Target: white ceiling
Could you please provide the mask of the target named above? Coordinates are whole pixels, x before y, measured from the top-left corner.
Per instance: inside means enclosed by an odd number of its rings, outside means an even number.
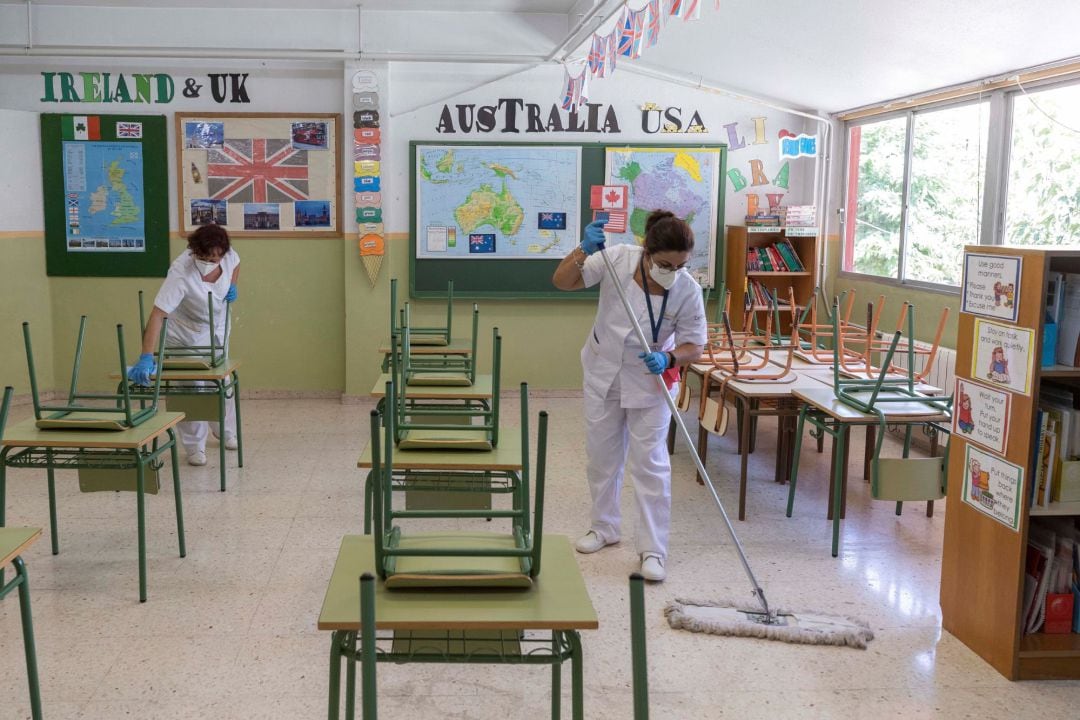
[[[835,112],[1080,55],[1080,0],[751,0],[721,0],[717,11],[712,0],[702,0],[700,21],[671,20],[662,28],[659,43],[636,62],[673,73],[703,77],[705,81],[730,89],[779,99],[803,108]],[[445,22],[445,11],[472,11],[575,14],[567,18],[568,28],[575,25],[593,0],[282,0],[35,0],[34,5],[94,5],[111,6],[353,9],[359,4],[366,10],[387,11],[409,10],[419,38],[440,27],[422,28],[424,11],[438,11],[431,23]],[[484,36],[483,51],[489,54],[513,54],[521,49],[498,44],[505,34]],[[461,52],[477,52],[475,34],[448,39],[459,44]],[[519,22],[533,24],[537,17],[523,14]],[[618,7],[617,0],[596,0],[608,7]],[[642,6],[647,0],[628,0],[632,8]],[[422,48],[404,47],[400,51],[418,52]],[[0,4],[21,3],[17,0],[0,0]]]

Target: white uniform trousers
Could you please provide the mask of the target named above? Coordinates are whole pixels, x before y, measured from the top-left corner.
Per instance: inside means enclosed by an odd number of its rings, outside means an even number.
[[[622,408],[620,404],[620,384],[617,376],[606,396],[600,397],[586,387],[584,391],[584,411],[586,422],[587,477],[592,498],[591,529],[608,544],[620,538],[620,496],[625,467],[633,484],[638,513],[635,534],[636,549],[639,555],[648,551],[667,558],[671,508],[670,477],[670,461],[666,446],[666,439],[670,418],[670,410],[665,402],[642,408]]]
[[[211,425],[215,427],[219,436],[221,436],[221,432],[217,422],[198,421],[187,421],[178,424],[178,432],[180,441],[189,455],[195,452],[204,452]],[[228,397],[225,402],[225,430],[224,437],[236,437],[235,397]],[[205,386],[210,384],[203,381],[193,381],[193,385]]]

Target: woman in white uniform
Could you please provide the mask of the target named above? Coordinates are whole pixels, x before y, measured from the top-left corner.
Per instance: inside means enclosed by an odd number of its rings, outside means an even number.
[[[603,224],[594,222],[586,228],[582,244],[562,260],[553,277],[554,286],[565,291],[600,285],[598,312],[581,354],[584,376],[584,408],[586,420],[587,477],[592,498],[591,527],[576,543],[577,552],[592,553],[619,542],[621,536],[619,499],[625,465],[634,486],[637,506],[636,548],[641,561],[641,573],[647,580],[662,581],[666,576],[670,514],[670,464],[665,442],[671,413],[653,376],[664,374],[670,392],[674,390],[678,366],[698,360],[707,338],[701,287],[685,270],[695,243],[690,226],[667,211],[654,211],[647,219],[644,247],[620,243],[604,251],[614,266],[616,276],[651,344],[643,350],[598,251],[604,248]]]
[[[165,343],[167,347],[210,346],[208,293],[212,293],[214,305],[215,342],[223,345],[226,341],[224,303],[236,301],[240,257],[232,248],[226,230],[218,225],[206,225],[200,227],[189,236],[187,249],[174,260],[157,295],[142,338],[142,353],[137,364],[130,369],[127,379],[139,385],[149,385],[156,368],[153,351],[157,346],[163,318],[170,318]],[[207,464],[205,449],[210,424],[202,421],[179,423],[179,434],[186,451],[188,464],[199,466]],[[228,450],[237,449],[234,402],[227,402],[223,442]],[[220,436],[220,430],[214,422],[215,436]]]

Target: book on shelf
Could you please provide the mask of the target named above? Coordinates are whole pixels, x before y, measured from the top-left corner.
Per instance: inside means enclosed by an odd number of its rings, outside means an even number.
[[[745,224],[749,227],[775,227],[779,228],[782,224],[780,215],[776,214],[762,214],[745,215]]]
[[[803,272],[805,269],[793,247],[787,240],[777,242],[771,245],[747,249],[746,272]]]
[[[1080,529],[1075,518],[1036,518],[1031,523],[1025,560],[1024,603],[1021,619],[1023,633],[1028,634],[1041,631],[1048,634],[1080,632],[1080,623],[1076,622],[1077,592],[1080,582]]]
[[[1048,415],[1055,424],[1053,441],[1056,446],[1056,452],[1052,455],[1053,463],[1049,468],[1044,487],[1045,495],[1040,495],[1041,504],[1047,505],[1057,502],[1071,502],[1080,501],[1080,410],[1075,408],[1073,394],[1070,389],[1050,383],[1045,383],[1040,392],[1039,410],[1044,414]]]
[[[784,209],[784,225],[791,227],[812,227],[816,225],[816,207],[812,205],[800,205],[798,206],[788,206]]]
[[[1057,364],[1072,366],[1080,366],[1080,274],[1066,273],[1063,279],[1064,288],[1061,292],[1061,299],[1057,309],[1058,317]]]

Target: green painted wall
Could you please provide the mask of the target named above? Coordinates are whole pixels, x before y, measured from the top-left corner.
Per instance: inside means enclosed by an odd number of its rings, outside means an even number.
[[[48,279],[45,274],[44,240],[39,233],[28,233],[24,236],[0,236],[0,290],[0,385],[13,385],[16,395],[25,395],[30,392],[21,332],[21,322],[30,321],[33,333],[39,386],[46,390],[55,387],[52,366],[53,344],[53,327]]]
[[[839,276],[840,245],[838,236],[831,236],[828,241],[828,261],[827,284],[830,297],[846,290],[853,290],[856,295],[856,302],[852,312],[852,320],[860,323],[865,320],[867,302],[876,301],[881,294],[886,296],[880,327],[890,331],[895,329],[901,304],[905,300],[913,303],[916,309],[916,320],[915,335],[918,340],[932,342],[943,309],[947,307],[949,312],[940,345],[955,349],[960,295],[926,290],[910,287]]]
[[[237,239],[234,246],[241,256],[240,297],[234,308],[231,353],[244,362],[240,375],[246,389],[279,390],[303,393],[340,391],[344,383],[344,304],[339,239]],[[137,292],[143,289],[148,312],[161,281],[156,278],[78,278],[58,277],[48,278],[52,300],[56,354],[53,365],[58,383],[62,385],[70,373],[80,313],[90,316],[79,387],[102,390],[112,386],[106,375],[119,370],[115,324],[124,323],[129,365],[137,358],[139,348]],[[183,240],[173,239],[169,252],[173,258],[187,246]],[[38,275],[39,282],[45,280],[43,266]]]

